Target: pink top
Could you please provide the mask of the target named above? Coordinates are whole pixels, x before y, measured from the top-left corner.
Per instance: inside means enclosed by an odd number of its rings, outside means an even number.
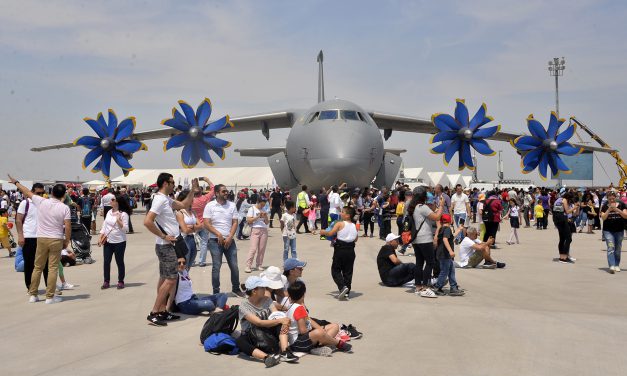
[[[33,204],[37,207],[38,211],[37,224],[37,237],[41,238],[64,239],[64,221],[72,219],[69,207],[57,199],[55,198],[44,199],[43,197],[33,194],[32,199]]]
[[[194,197],[191,208],[201,224],[203,221],[203,215],[205,207],[214,197],[214,186],[212,185],[209,192],[206,194],[198,197]]]

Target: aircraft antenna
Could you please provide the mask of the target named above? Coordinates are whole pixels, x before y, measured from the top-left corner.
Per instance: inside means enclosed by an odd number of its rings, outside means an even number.
[[[318,103],[325,101],[324,88],[323,66],[323,52],[321,49],[317,57],[317,62],[319,63],[318,92]]]

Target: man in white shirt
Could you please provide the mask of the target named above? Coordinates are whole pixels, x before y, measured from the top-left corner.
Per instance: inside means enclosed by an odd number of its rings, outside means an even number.
[[[464,225],[470,216],[470,201],[468,196],[464,193],[463,193],[461,184],[457,184],[455,188],[456,192],[451,198],[451,206],[453,211],[454,217],[454,222],[456,227],[459,227],[460,223],[460,219],[463,219]]]
[[[206,205],[203,215],[203,224],[209,232],[209,239],[208,246],[212,259],[212,283],[213,293],[216,294],[220,292],[220,271],[224,254],[231,273],[232,292],[238,296],[245,297],[245,294],[241,291],[239,279],[239,272],[237,258],[237,248],[234,238],[238,225],[238,213],[235,204],[227,199],[229,192],[223,184],[217,184],[214,188],[216,200],[212,201]]]
[[[48,272],[46,292],[46,304],[58,303],[62,300],[60,296],[55,296],[56,282],[58,275],[58,267],[62,250],[68,247],[71,237],[71,216],[69,207],[61,201],[66,195],[66,187],[62,184],[56,184],[52,191],[52,198],[46,199],[33,193],[15,179],[9,175],[9,182],[17,187],[38,208],[37,219],[37,247],[34,267],[29,288],[30,304],[38,301],[38,290],[42,272],[48,261]]]
[[[115,199],[115,195],[113,194],[111,189],[107,189],[107,193],[106,194],[102,196],[101,203],[102,208],[103,206],[103,216],[105,219],[108,212],[112,208],[111,203],[112,200]]]
[[[473,227],[469,227],[466,231],[467,235],[460,244],[460,249],[459,254],[460,258],[456,266],[464,268],[475,268],[484,260],[483,268],[493,269],[505,267],[505,263],[497,262],[491,258],[490,246],[494,243],[494,238],[490,237],[487,242],[481,242],[477,239],[478,235],[477,229]]]
[[[31,199],[27,198],[20,203],[17,211],[16,224],[18,235],[18,245],[22,247],[24,262],[24,280],[27,289],[29,289],[33,270],[34,268],[37,245],[37,207],[33,204]],[[42,183],[34,183],[31,190],[36,196],[42,196],[46,192]],[[48,272],[48,264],[43,269],[44,280],[47,284]]]
[[[180,316],[174,315],[167,311],[168,295],[174,295],[178,273],[185,268],[185,258],[186,250],[176,249],[175,244],[180,233],[179,225],[173,210],[179,210],[189,207],[192,203],[193,195],[187,195],[183,201],[177,201],[168,196],[173,192],[175,184],[172,174],[162,173],[158,176],[157,185],[159,190],[152,201],[150,209],[147,213],[143,225],[152,233],[157,236],[155,249],[159,262],[160,278],[158,284],[158,293],[152,310],[146,319],[154,326],[166,326],[168,321],[180,318]],[[193,178],[192,185],[192,190],[199,189],[198,180]]]
[[[344,182],[340,188],[335,184],[331,189],[331,191],[328,196],[329,206],[329,215],[332,221],[339,219],[343,207],[343,203],[340,197],[339,193],[339,189],[342,187],[345,187],[346,183]]]

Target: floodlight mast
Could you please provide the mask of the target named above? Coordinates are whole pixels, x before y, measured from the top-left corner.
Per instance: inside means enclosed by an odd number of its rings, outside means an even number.
[[[565,68],[565,60],[563,56],[561,59],[556,57],[552,60],[548,62],[548,68],[550,75],[555,77],[555,92],[556,108],[556,112],[559,119],[559,96],[558,77],[563,75]]]

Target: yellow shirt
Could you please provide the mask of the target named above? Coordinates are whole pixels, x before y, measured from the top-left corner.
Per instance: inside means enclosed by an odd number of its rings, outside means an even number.
[[[6,217],[0,216],[0,238],[8,237],[8,229],[4,226],[6,226],[8,222],[8,218]]]
[[[400,217],[401,216],[404,214],[404,209],[405,203],[403,202],[399,202],[396,207],[396,215]]]
[[[535,217],[538,218],[543,218],[544,212],[543,206],[540,204],[539,204],[534,207]]]

